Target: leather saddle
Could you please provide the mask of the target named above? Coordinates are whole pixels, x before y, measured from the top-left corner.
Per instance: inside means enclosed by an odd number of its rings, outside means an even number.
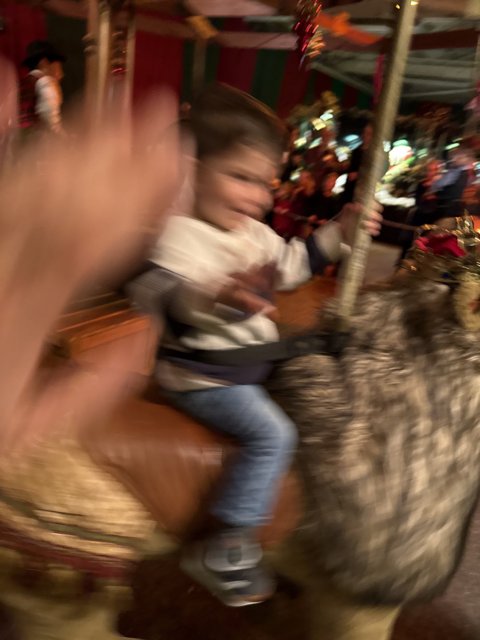
[[[186,539],[201,521],[222,477],[225,469],[235,455],[235,444],[207,429],[162,401],[158,393],[156,403],[150,399],[135,399],[125,403],[104,426],[87,435],[84,446],[93,460],[120,480],[138,499],[146,508],[162,531],[180,541]],[[272,522],[258,532],[265,547],[280,543],[295,527],[301,514],[301,496],[296,476],[292,471],[284,478]]]

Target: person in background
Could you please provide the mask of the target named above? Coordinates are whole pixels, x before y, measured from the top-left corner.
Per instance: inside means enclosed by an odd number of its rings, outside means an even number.
[[[418,185],[415,192],[415,199],[418,212],[419,210],[418,224],[427,224],[432,222],[435,211],[437,205],[438,189],[442,176],[443,170],[443,163],[436,158],[432,158],[426,163],[425,170],[425,175]]]
[[[20,130],[27,136],[34,132],[48,132],[56,134],[63,134],[61,109],[63,98],[60,82],[63,78],[63,65],[65,58],[49,41],[33,41],[27,47],[27,55],[21,64],[28,69],[28,74],[21,79],[19,93],[20,102],[19,123]]]
[[[342,199],[344,203],[352,202],[354,197],[355,190],[363,160],[370,146],[373,135],[373,127],[371,123],[367,123],[364,127],[362,133],[362,142],[352,153],[349,166],[347,179]]]
[[[329,171],[322,177],[320,188],[317,193],[315,203],[316,209],[315,213],[311,216],[309,221],[312,225],[316,226],[334,218],[340,211],[342,204],[338,195],[334,193],[334,189],[339,176],[336,171]]]
[[[284,183],[290,181],[295,173],[299,172],[302,168],[304,163],[303,154],[299,151],[294,149],[290,153],[286,164],[282,172],[281,177],[281,182]]]
[[[427,224],[431,224],[437,219],[438,197],[437,186],[442,175],[443,163],[436,158],[432,158],[425,164],[425,173],[423,178],[418,184],[415,195],[416,205],[408,224],[415,227],[419,227]],[[413,242],[415,234],[415,231],[406,231],[402,245],[402,250],[398,262],[399,265],[406,256]]]
[[[295,151],[296,147],[296,142],[297,140],[300,136],[300,131],[298,127],[296,126],[289,126],[291,127],[287,127],[288,135],[288,151],[291,153]]]
[[[333,152],[335,155],[335,130],[331,127],[326,126],[318,132],[314,134],[314,139],[320,143],[306,151],[306,161],[309,166],[313,166],[318,163],[326,152]]]
[[[274,231],[288,242],[295,234],[296,222],[292,207],[292,200],[294,185],[290,182],[281,184],[274,199],[273,214],[271,224]]]
[[[464,209],[463,198],[464,191],[472,179],[473,175],[473,154],[465,145],[461,145],[451,151],[449,160],[446,171],[443,174],[434,184],[434,190],[436,198],[436,208],[434,217],[432,222],[444,217],[455,217],[463,214]]]
[[[317,216],[319,204],[320,195],[315,178],[312,172],[308,170],[302,170],[296,187],[293,193],[291,207],[293,213],[296,217],[295,229],[293,235],[300,237],[306,237],[309,233],[310,229],[309,224],[309,218]]]

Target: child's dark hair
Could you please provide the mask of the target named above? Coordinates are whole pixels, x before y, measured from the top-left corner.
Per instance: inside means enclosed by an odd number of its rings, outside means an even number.
[[[249,147],[265,149],[279,156],[279,160],[286,147],[287,131],[281,120],[268,107],[251,96],[234,88],[221,84],[213,84],[204,89],[196,98],[192,106],[189,121],[189,126],[197,147],[197,154],[199,158],[225,153],[237,145],[245,145]]]

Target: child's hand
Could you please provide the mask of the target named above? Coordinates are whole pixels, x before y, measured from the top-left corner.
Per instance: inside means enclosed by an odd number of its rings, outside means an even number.
[[[246,314],[251,315],[261,312],[271,319],[274,319],[276,308],[265,296],[272,292],[275,278],[276,270],[274,265],[266,265],[262,267],[255,267],[246,272],[229,274],[229,283],[223,287],[217,295],[216,302],[240,311]]]
[[[353,239],[358,218],[362,211],[362,205],[356,203],[352,203],[344,206],[338,218],[338,223],[340,224],[345,241],[350,244]],[[383,218],[382,214],[383,208],[379,203],[375,203],[365,224],[365,228],[371,236],[376,236],[380,234]]]

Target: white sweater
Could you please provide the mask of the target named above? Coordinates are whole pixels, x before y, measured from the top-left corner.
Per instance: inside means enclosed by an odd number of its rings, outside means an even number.
[[[190,284],[188,295],[178,295],[169,311],[169,319],[188,328],[181,334],[166,331],[165,346],[183,351],[230,349],[279,340],[276,324],[261,312],[250,316],[218,304],[212,305],[216,292],[226,284],[231,274],[271,265],[276,266],[276,275],[271,291],[293,289],[309,279],[313,272],[321,272],[328,263],[339,261],[341,254],[341,241],[339,225],[333,222],[320,228],[308,243],[296,238],[288,244],[266,225],[249,218],[243,228],[233,231],[224,231],[201,220],[180,216],[171,216],[150,261],[163,269],[176,274]],[[157,373],[160,383],[167,388],[179,391],[197,389],[233,383],[227,374],[224,380],[218,373],[211,375],[195,366],[172,360],[160,360]]]

